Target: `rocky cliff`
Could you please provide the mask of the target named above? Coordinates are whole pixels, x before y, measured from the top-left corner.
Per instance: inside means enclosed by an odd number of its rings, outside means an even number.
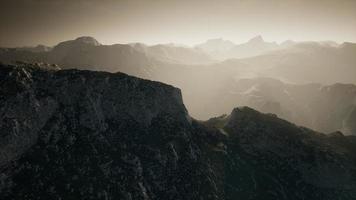
[[[209,145],[208,140],[201,140],[200,137],[209,138],[198,134],[206,134],[198,124],[190,118],[183,104],[179,89],[161,83],[138,79],[121,73],[114,74],[88,71],[40,69],[35,67],[0,66],[0,118],[1,142],[0,146],[1,188],[0,199],[200,199],[219,199],[218,180],[207,154]]]
[[[196,121],[189,116],[182,101],[180,90],[171,86],[160,83],[132,77],[125,74],[74,70],[59,70],[56,66],[24,64],[20,66],[0,65],[0,199],[156,199],[255,199],[292,199],[349,200],[356,198],[356,139],[352,136],[344,136],[341,132],[327,135],[297,126],[270,114],[262,114],[249,108],[237,108],[228,116],[217,117],[205,122]]]
[[[224,179],[226,199],[247,199],[264,200],[283,199],[287,200],[306,199],[321,199],[325,200],[340,199],[356,199],[356,161],[355,156],[356,136],[345,136],[341,133],[335,133],[328,135],[316,132],[306,128],[297,126],[279,118],[275,115],[260,113],[248,107],[234,108],[231,115],[212,119],[206,122],[208,126],[217,127],[228,136],[225,144],[227,151],[224,167],[225,171],[225,179]]]

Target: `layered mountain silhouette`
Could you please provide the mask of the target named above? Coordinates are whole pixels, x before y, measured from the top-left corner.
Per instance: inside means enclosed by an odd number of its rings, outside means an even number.
[[[311,84],[298,85],[285,83],[276,79],[266,78],[256,78],[254,79],[241,79],[237,81],[228,82],[224,87],[221,87],[215,97],[212,96],[208,101],[200,101],[200,105],[195,105],[196,109],[206,110],[207,113],[218,115],[229,112],[236,104],[248,106],[265,113],[273,113],[284,119],[286,119],[299,125],[305,126],[321,132],[330,133],[336,131],[341,131],[346,134],[356,134],[356,130],[352,124],[356,124],[354,115],[356,107],[356,86],[352,84],[335,84],[331,85]],[[215,104],[215,107],[209,107],[210,104]]]
[[[355,83],[356,45],[352,43],[344,43],[340,45],[330,41],[322,42],[298,42],[289,41],[279,44],[264,41],[261,36],[257,36],[246,43],[238,45],[222,39],[214,39],[192,48],[170,44],[155,45],[151,46],[139,43],[125,44],[103,45],[92,37],[82,37],[60,43],[52,48],[37,50],[26,48],[0,48],[0,63],[14,63],[18,61],[37,62],[37,66],[46,65],[56,65],[64,69],[82,69],[98,71],[122,72],[142,78],[163,82],[181,88],[186,105],[192,116],[201,119],[206,119],[228,112],[237,105],[243,105],[250,106],[263,112],[272,112],[295,123],[323,132],[342,131],[346,134],[354,134],[354,108],[355,104],[353,88]],[[254,85],[253,80],[250,85],[240,79],[254,79],[258,77],[267,77],[271,79],[282,80],[280,84],[273,84],[267,81],[265,86],[261,86],[265,92],[257,94],[258,98],[248,94],[242,94]],[[218,61],[217,55],[233,51],[247,54],[240,59],[236,58]],[[298,92],[290,91],[290,85],[300,84],[294,88],[302,88],[307,92]],[[290,93],[292,97],[283,92],[281,87]],[[232,55],[226,57],[240,57]],[[328,87],[332,92],[328,94]],[[261,84],[256,80],[257,86]]]
[[[356,199],[356,138],[338,132],[327,135],[294,125],[271,114],[263,114],[248,107],[236,108],[228,115],[214,118],[204,122],[196,120],[190,117],[183,103],[180,90],[166,84],[137,78],[120,73],[97,72],[73,69],[69,70],[61,70],[54,66],[32,64],[0,65],[0,126],[1,130],[0,155],[0,199],[186,199],[286,199],[290,200],[313,199],[331,200],[336,199],[347,200]]]
[[[191,48],[182,46],[178,46],[173,44],[169,44],[165,45],[164,44],[149,46],[140,43],[136,43],[131,45],[132,46],[137,50],[146,54],[147,56],[163,62],[175,64],[190,64],[194,65],[201,64],[207,64],[215,62],[211,57],[198,49]]]
[[[0,52],[0,61],[7,64],[17,62],[15,61],[42,62],[56,64],[64,68],[73,68],[74,66],[79,69],[87,69],[101,71],[115,72],[119,71],[138,76],[148,78],[154,76],[153,71],[163,63],[174,64],[205,64],[215,62],[209,56],[200,51],[184,47],[171,45],[165,45],[147,46],[143,44],[124,44],[104,45],[100,44],[97,40],[91,37],[80,37],[76,39],[62,42],[55,46],[50,51],[42,51],[36,52],[31,50],[20,48],[2,48]]]
[[[331,46],[328,44],[312,42],[307,42],[294,45],[289,48],[277,51],[271,52],[267,54],[255,57],[235,61],[237,65],[242,62],[248,65],[255,70],[256,73],[271,77],[277,77],[281,79],[296,83],[307,83],[314,82],[326,84],[331,84],[339,82],[356,84],[356,81],[353,75],[356,73],[355,69],[356,57],[355,59],[356,48],[356,44],[352,43],[344,43],[338,46]]]
[[[130,74],[134,74],[139,76],[146,77],[150,76],[150,72],[148,68],[151,62],[149,58],[143,53],[136,50],[129,45],[102,45],[92,37],[81,37],[73,40],[62,42],[55,46],[51,51],[45,52],[30,52],[24,50],[20,51],[12,49],[3,49],[3,50],[0,56],[3,63],[12,63],[16,61],[38,62],[53,63],[65,68],[72,68],[75,66],[80,69],[98,70],[115,72],[116,71],[122,71]]]
[[[257,56],[266,53],[266,52],[275,50],[288,47],[295,44],[291,41],[286,41],[280,45],[275,42],[265,42],[262,36],[258,35],[245,43],[239,44],[237,45],[230,41],[221,39],[217,39],[209,40],[205,43],[197,45],[196,48],[202,49],[202,50],[210,55],[215,58],[221,60],[232,58],[241,58]]]
[[[49,47],[44,45],[38,45],[34,47],[26,47],[14,48],[18,51],[28,51],[37,53],[42,52],[47,52],[51,50],[52,48],[53,47]]]
[[[216,58],[222,58],[224,53],[230,50],[235,47],[236,43],[235,45],[233,42],[226,40],[221,39],[223,38],[220,38],[216,39],[212,39],[208,40],[204,43],[196,45],[195,48],[201,49],[203,51],[207,53]]]
[[[3,63],[13,63],[17,61],[42,62],[56,64],[64,68],[70,68],[74,67],[84,69],[115,72],[119,71],[142,77],[154,79],[160,79],[163,75],[159,72],[168,66],[176,68],[196,67],[196,65],[214,65],[225,70],[230,70],[229,73],[235,76],[261,76],[275,78],[285,80],[296,83],[306,83],[315,82],[325,84],[332,84],[337,82],[346,83],[356,83],[353,75],[355,72],[354,66],[356,62],[355,54],[356,50],[356,45],[352,43],[345,43],[338,45],[331,42],[308,42],[296,43],[291,41],[287,41],[279,45],[275,43],[265,42],[260,35],[246,43],[238,45],[233,45],[229,42],[221,39],[211,41],[193,48],[171,45],[160,45],[148,46],[140,43],[130,44],[100,45],[100,43],[93,38],[89,37],[82,37],[72,40],[60,43],[51,49],[44,51],[36,51],[20,48],[4,48],[0,49],[0,61]],[[213,55],[218,55],[219,51],[238,51],[247,55],[235,56],[231,55],[224,58],[233,58],[240,57],[243,59],[232,59],[220,62],[213,59],[209,52],[214,52]],[[252,51],[260,51],[260,53],[248,53]],[[320,73],[321,71],[325,72],[321,77]]]

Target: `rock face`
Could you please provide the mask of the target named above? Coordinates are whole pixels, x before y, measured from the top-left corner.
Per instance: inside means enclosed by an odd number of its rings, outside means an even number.
[[[346,134],[356,134],[356,128],[352,125],[356,122],[351,112],[355,107],[356,86],[349,85],[349,83],[356,84],[355,76],[356,72],[356,45],[352,43],[346,43],[339,45],[316,42],[295,43],[289,42],[278,46],[278,51],[274,51],[276,44],[263,41],[262,37],[255,37],[245,44],[237,45],[221,39],[212,40],[195,48],[184,47],[172,45],[160,45],[148,46],[140,43],[128,44],[102,45],[92,37],[81,37],[76,39],[62,42],[52,48],[41,47],[36,50],[29,48],[0,48],[0,63],[11,63],[15,61],[23,61],[56,64],[63,69],[79,69],[114,72],[118,71],[142,78],[159,81],[179,87],[182,91],[185,104],[193,117],[203,120],[229,112],[237,105],[252,107],[262,112],[271,112],[294,123],[327,133],[337,131],[341,131]],[[229,48],[239,51],[243,54],[254,52],[254,55],[264,52],[263,55],[240,59],[232,59],[215,63],[207,54],[219,55],[215,51],[228,51]],[[284,81],[286,82],[262,81],[263,77]],[[260,91],[252,90],[255,84]],[[247,78],[254,78],[251,80],[242,80]]]
[[[200,199],[219,199],[218,183],[207,154],[207,143],[197,137],[203,133],[199,125],[189,117],[182,101],[180,90],[161,83],[138,79],[119,73],[115,74],[73,70],[58,71],[54,70],[45,70],[33,67],[0,66],[0,123],[1,137],[0,152],[1,182],[0,199]]]
[[[340,133],[326,135],[301,127],[296,126],[271,114],[262,114],[248,107],[234,108],[231,115],[213,119],[206,122],[209,126],[219,127],[228,137],[225,143],[227,150],[227,158],[225,162],[225,187],[226,199],[293,199],[356,199],[356,161],[355,157],[356,137],[352,136],[345,137]]]
[[[356,198],[356,138],[338,132],[328,135],[321,134],[305,128],[298,127],[271,114],[262,114],[249,108],[237,108],[228,116],[217,117],[205,122],[199,122],[189,117],[182,100],[179,89],[157,82],[140,79],[123,74],[74,70],[60,70],[56,67],[41,65],[24,65],[16,66],[0,65],[0,199],[145,199],[190,199],[254,199],[277,199],[300,200],[304,199],[329,200],[339,199],[351,200]]]

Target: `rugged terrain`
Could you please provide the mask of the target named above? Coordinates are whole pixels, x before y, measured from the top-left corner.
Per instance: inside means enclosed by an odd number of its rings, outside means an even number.
[[[324,85],[315,83],[311,84],[293,84],[270,78],[250,78],[248,79],[243,79],[226,81],[224,86],[219,88],[215,95],[211,95],[208,99],[199,102],[192,107],[188,106],[188,109],[193,109],[194,113],[204,113],[217,116],[225,113],[229,113],[236,105],[241,105],[251,107],[261,112],[277,114],[280,117],[296,124],[311,128],[318,131],[328,133],[340,131],[347,135],[356,134],[356,130],[354,124],[356,124],[356,119],[354,115],[356,108],[356,85],[350,84],[340,84]],[[187,87],[185,91],[190,90]]]
[[[210,55],[210,56],[219,60],[222,60],[234,58],[243,58],[257,56],[266,53],[270,51],[281,49],[288,47],[294,44],[293,42],[287,43],[283,43],[280,45],[275,42],[265,42],[262,36],[258,35],[245,43],[239,44],[235,44],[230,41],[221,39],[213,39],[209,40],[204,43],[194,46],[197,48]]]
[[[208,126],[218,127],[221,131],[227,135],[226,145],[227,153],[225,164],[225,189],[226,199],[247,199],[266,200],[283,199],[287,200],[302,199],[354,199],[356,195],[356,163],[355,154],[356,136],[345,136],[339,132],[327,135],[316,132],[306,128],[297,126],[279,118],[272,114],[262,114],[248,107],[234,108],[230,115],[211,119],[204,123]]]
[[[194,47],[187,47],[171,44],[163,44],[150,46],[140,43],[104,45],[91,37],[80,37],[76,39],[61,42],[53,47],[38,46],[31,48],[0,48],[0,62],[4,63],[33,62],[57,65],[63,69],[79,69],[99,71],[119,72],[172,85],[181,89],[185,104],[192,117],[203,120],[229,112],[237,105],[252,107],[262,112],[271,112],[294,123],[305,126],[323,132],[341,131],[346,134],[356,134],[354,109],[356,104],[355,95],[355,85],[356,45],[352,43],[337,44],[332,42],[295,42],[289,41],[279,44],[264,41],[262,37],[258,36],[245,43],[237,45],[229,41],[220,39],[210,40]],[[229,60],[220,60],[211,55],[221,55]],[[266,77],[274,81],[261,81],[262,77]],[[260,91],[249,90],[255,88]],[[229,52],[234,51],[238,55]]]
[[[180,90],[164,84],[131,77],[121,73],[113,74],[108,73],[72,70],[63,71],[51,70],[44,70],[34,67],[17,67],[1,66],[1,109],[0,113],[1,141],[1,194],[1,199],[129,199],[216,199],[219,191],[216,175],[207,156],[206,143],[199,134],[207,134],[199,130],[199,125],[189,117],[181,98]]]
[[[205,122],[197,121],[190,117],[183,103],[180,90],[169,85],[133,77],[125,74],[74,70],[61,70],[54,66],[37,66],[25,64],[17,66],[1,65],[0,70],[0,181],[0,199],[254,199],[324,199],[356,199],[356,142],[355,137],[336,133],[325,135],[290,123],[270,114],[262,114],[249,108],[235,108],[230,115],[218,117]]]

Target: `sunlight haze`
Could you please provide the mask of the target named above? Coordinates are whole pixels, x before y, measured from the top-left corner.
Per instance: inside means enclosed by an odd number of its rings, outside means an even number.
[[[116,1],[112,0],[96,1],[92,0],[86,1],[82,0],[78,1],[61,0],[57,1],[31,0],[16,0],[12,1],[1,1],[0,14],[0,26],[1,30],[0,46],[12,47],[24,45],[29,46],[40,44],[52,46],[64,40],[84,35],[93,36],[104,44],[142,42],[147,44],[168,43],[174,42],[179,44],[194,45],[212,38],[223,38],[240,44],[257,35],[262,35],[266,41],[272,41],[281,42],[285,40],[308,41],[332,40],[339,42],[349,41],[356,42],[356,1],[348,0],[333,1],[327,0],[298,1],[290,0],[284,1],[280,0],[266,1],[227,0],[206,2],[201,0],[187,1],[165,1],[161,0],[129,1],[124,0]],[[9,20],[8,15],[14,16]]]

